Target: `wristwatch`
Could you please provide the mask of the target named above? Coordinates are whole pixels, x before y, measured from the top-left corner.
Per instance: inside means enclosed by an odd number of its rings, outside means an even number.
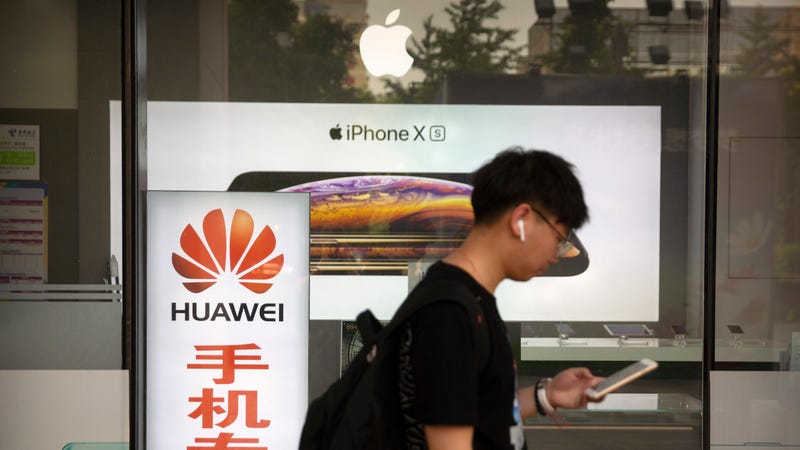
[[[549,402],[547,398],[546,387],[552,379],[550,378],[541,378],[536,382],[534,394],[534,400],[537,411],[540,415],[547,416],[552,414],[557,410]]]

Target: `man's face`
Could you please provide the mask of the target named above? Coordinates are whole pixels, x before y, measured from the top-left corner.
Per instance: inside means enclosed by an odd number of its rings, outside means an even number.
[[[523,220],[523,225],[525,240],[520,242],[522,273],[520,275],[523,280],[542,275],[551,265],[557,263],[560,258],[560,252],[564,252],[566,238],[570,231],[567,226],[559,222],[554,215],[532,205],[528,205],[527,209],[519,220]]]

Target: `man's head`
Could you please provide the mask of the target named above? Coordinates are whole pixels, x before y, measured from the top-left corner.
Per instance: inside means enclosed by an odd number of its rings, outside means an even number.
[[[477,170],[473,175],[472,182],[473,186],[472,203],[476,224],[488,224],[498,219],[510,209],[522,203],[530,203],[545,214],[554,216],[557,221],[570,229],[577,229],[588,220],[588,210],[584,201],[582,187],[573,172],[573,166],[562,158],[549,152],[538,150],[526,150],[516,147],[500,152],[494,159]]]
[[[571,244],[569,237],[572,230],[578,228],[588,220],[588,213],[580,183],[573,172],[573,166],[557,155],[544,151],[513,148],[502,152],[473,174],[472,202],[475,218],[475,231],[481,230],[479,239],[491,246],[502,261],[501,265],[505,277],[521,281],[542,274],[561,258],[574,256],[579,253]]]

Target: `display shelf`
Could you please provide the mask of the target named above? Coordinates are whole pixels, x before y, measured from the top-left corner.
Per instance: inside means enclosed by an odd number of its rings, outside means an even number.
[[[584,408],[576,409],[561,409],[557,411],[557,417],[552,418],[538,416],[527,419],[524,424],[529,427],[538,428],[557,426],[578,429],[596,428],[601,429],[617,429],[621,427],[628,429],[658,429],[691,430],[699,425],[703,402],[686,394],[665,394],[647,393],[643,394],[621,393],[608,394],[605,400],[599,403],[591,403]]]
[[[622,341],[616,338],[586,338],[572,337],[565,341],[549,337],[521,337],[520,342],[521,360],[554,361],[632,361],[644,358],[650,358],[657,361],[698,362],[702,361],[703,343],[698,339],[690,339],[680,342],[670,339],[642,338],[632,338]],[[726,340],[717,340],[716,345],[716,360],[724,362],[765,362],[772,363],[780,361],[781,353],[787,349],[771,342],[759,341],[736,343]]]
[[[748,450],[766,450],[783,449],[800,450],[800,445],[793,445],[768,442],[759,442],[755,443],[733,444],[711,444],[710,448],[714,450],[736,450],[745,448]]]
[[[679,345],[672,340],[668,340],[649,338],[631,338],[621,344],[617,338],[571,338],[562,343],[558,338],[522,338],[521,339],[521,360],[557,361],[631,361],[645,358],[649,358],[659,361],[700,361],[702,357],[702,347],[700,342],[683,345]]]
[[[788,345],[783,346],[765,341],[760,341],[755,340],[745,340],[741,343],[725,340],[720,340],[716,341],[715,356],[716,361],[721,362],[758,362],[779,363],[781,360],[781,353],[788,349]]]
[[[702,402],[694,397],[685,394],[629,393],[611,393],[601,402],[588,404],[586,410],[600,412],[622,412],[643,411],[669,413],[700,413],[702,410]]]

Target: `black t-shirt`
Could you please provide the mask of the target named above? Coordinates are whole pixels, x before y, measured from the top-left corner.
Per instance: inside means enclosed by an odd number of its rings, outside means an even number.
[[[481,369],[476,367],[469,314],[458,304],[450,302],[438,302],[421,309],[410,319],[401,343],[400,356],[400,397],[407,424],[406,435],[409,449],[426,449],[422,425],[470,425],[474,427],[473,449],[505,449],[524,448],[517,396],[515,363],[505,325],[497,309],[495,298],[468,274],[459,268],[439,261],[431,267],[421,284],[438,279],[449,279],[461,282],[478,298],[490,339],[489,362]]]

